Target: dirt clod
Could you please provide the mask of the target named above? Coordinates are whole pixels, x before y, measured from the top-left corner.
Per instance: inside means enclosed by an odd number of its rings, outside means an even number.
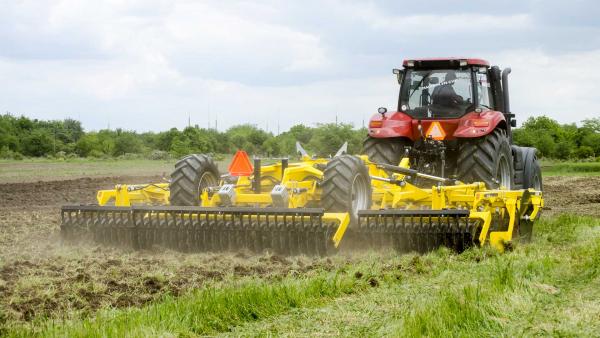
[[[368,280],[369,285],[372,287],[378,287],[379,285],[379,281],[374,277],[370,277]]]

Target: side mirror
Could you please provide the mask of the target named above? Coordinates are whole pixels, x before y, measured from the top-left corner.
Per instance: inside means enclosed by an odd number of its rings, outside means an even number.
[[[382,116],[383,115],[387,112],[387,108],[383,107],[379,107],[381,108],[378,108],[378,114],[379,112]]]
[[[517,127],[517,123],[516,119],[511,119],[510,123],[511,127],[517,128],[515,127]]]
[[[404,76],[404,70],[398,69],[393,69],[393,73],[396,74],[398,83],[401,84],[403,76]]]

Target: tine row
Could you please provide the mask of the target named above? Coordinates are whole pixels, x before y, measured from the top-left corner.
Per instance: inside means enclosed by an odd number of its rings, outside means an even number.
[[[476,221],[470,220],[468,215],[423,215],[413,216],[404,214],[398,215],[390,213],[379,215],[364,215],[359,217],[359,225],[353,235],[375,247],[391,246],[397,251],[402,252],[415,251],[421,253],[432,251],[444,246],[456,251],[461,252],[477,244],[480,229]]]
[[[248,250],[255,252],[262,252],[266,250],[281,254],[291,254],[328,255],[334,250],[332,238],[338,226],[335,222],[323,222],[322,215],[314,214],[304,215],[300,212],[293,214],[285,213],[279,214],[275,213],[221,212],[216,213],[184,209],[180,210],[174,209],[153,211],[124,208],[100,209],[80,208],[62,209],[62,230],[65,238],[79,238],[83,235],[91,236],[94,241],[110,245],[129,246],[135,249],[148,249],[159,246],[185,252],[214,252]]]

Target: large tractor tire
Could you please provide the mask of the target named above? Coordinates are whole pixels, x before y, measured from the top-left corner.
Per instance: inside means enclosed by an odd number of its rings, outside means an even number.
[[[358,211],[363,210],[370,209],[372,194],[371,181],[367,167],[359,157],[348,155],[341,155],[328,162],[324,172],[324,178],[322,183],[321,206],[328,212],[350,212],[351,224],[356,224],[358,217]]]
[[[219,174],[218,169],[212,158],[206,155],[198,154],[192,154],[180,160],[176,163],[175,168],[171,175],[171,180],[169,185],[170,189],[170,204],[176,206],[198,206],[202,203],[200,198],[202,191],[207,187],[219,185]]]
[[[526,148],[522,148],[524,165],[523,176],[523,188],[526,189],[532,188],[538,191],[543,191],[542,174],[540,165],[536,155],[537,149],[528,147]],[[522,242],[531,242],[533,235],[533,228],[534,222],[530,220],[521,220],[518,229],[519,235]]]
[[[376,138],[368,137],[364,140],[362,153],[367,155],[372,162],[385,164],[398,165],[402,157],[407,146],[411,146],[411,142],[409,140],[402,138]]]
[[[537,149],[530,147],[521,147],[514,145],[512,146],[515,171],[515,189],[527,189],[532,188],[539,191],[543,190],[541,169],[537,155]]]
[[[542,176],[540,164],[536,154],[537,150],[534,148],[528,148],[523,149],[524,166],[523,177],[523,188],[525,189],[532,188],[539,191],[543,191]]]
[[[508,189],[512,189],[514,184],[514,175],[513,158],[510,143],[505,131],[501,129],[496,129],[491,133],[483,137],[474,139],[466,139],[461,142],[457,159],[457,169],[458,179],[466,183],[484,182],[489,189],[495,189],[502,186]]]

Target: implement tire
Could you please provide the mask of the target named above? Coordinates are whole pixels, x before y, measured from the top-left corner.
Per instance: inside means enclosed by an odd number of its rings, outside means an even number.
[[[201,205],[201,194],[203,189],[210,186],[217,186],[219,183],[219,173],[216,165],[211,157],[203,154],[193,154],[183,158],[176,163],[175,169],[171,174],[171,178],[169,186],[170,190],[170,205],[177,206],[197,206]]]
[[[394,165],[398,165],[404,153],[406,146],[411,146],[411,142],[409,140],[402,138],[377,138],[367,137],[363,143],[362,153],[367,155],[371,162]]]
[[[495,189],[503,186],[508,189],[512,189],[514,185],[514,169],[512,152],[509,140],[504,130],[497,129],[486,136],[474,139],[466,139],[461,142],[457,162],[457,172],[459,180],[467,183],[480,182],[484,182],[488,189]]]
[[[324,172],[324,178],[321,185],[322,189],[320,204],[328,212],[350,212],[351,224],[356,224],[358,217],[358,211],[363,210],[370,209],[372,193],[371,181],[367,167],[359,157],[350,155],[341,155],[328,162]]]

